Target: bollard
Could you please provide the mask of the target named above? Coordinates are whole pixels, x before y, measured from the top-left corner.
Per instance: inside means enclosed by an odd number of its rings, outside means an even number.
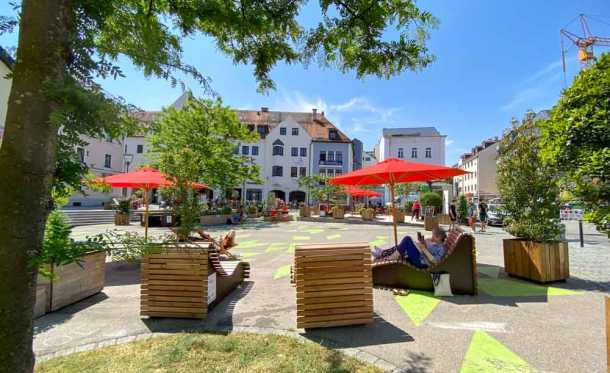
[[[584,243],[583,228],[583,224],[581,219],[578,221],[579,225],[579,231],[580,247],[584,247]]]

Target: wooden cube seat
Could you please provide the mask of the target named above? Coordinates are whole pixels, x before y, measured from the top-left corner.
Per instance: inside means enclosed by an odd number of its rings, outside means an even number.
[[[328,244],[298,245],[295,249],[294,278],[296,285],[297,307],[297,328],[310,328],[365,324],[373,322],[373,300],[371,276],[371,262],[370,249],[368,243],[346,243],[342,244]]]

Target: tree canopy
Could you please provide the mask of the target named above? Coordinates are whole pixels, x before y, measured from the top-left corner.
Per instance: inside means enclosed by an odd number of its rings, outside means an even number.
[[[581,71],[571,86],[563,92],[560,99],[551,111],[549,119],[541,123],[542,148],[541,154],[546,161],[556,167],[562,175],[562,188],[570,193],[574,198],[582,200],[586,204],[587,212],[585,218],[594,223],[601,230],[610,234],[610,91],[610,54],[604,54],[594,65]]]
[[[278,63],[315,62],[347,72],[354,71],[359,78],[368,75],[389,77],[405,71],[423,68],[433,60],[426,46],[429,28],[437,23],[430,13],[418,9],[413,0],[373,1],[369,0],[320,0],[321,20],[311,27],[302,26],[297,20],[300,9],[306,4],[305,0],[226,1],[190,0],[22,0],[19,21],[19,38],[3,141],[0,151],[0,220],[13,223],[0,225],[0,350],[0,366],[11,372],[32,372],[34,360],[32,350],[32,314],[37,272],[29,263],[41,253],[46,218],[52,207],[51,192],[61,177],[62,161],[69,162],[70,175],[74,175],[75,159],[62,152],[74,146],[80,135],[116,135],[121,132],[103,123],[129,123],[130,107],[120,99],[111,97],[95,82],[102,78],[122,78],[124,74],[118,65],[119,57],[128,60],[147,77],[157,77],[169,80],[172,85],[183,84],[185,76],[191,77],[210,91],[209,79],[203,73],[183,60],[182,41],[195,35],[204,35],[214,40],[220,51],[237,64],[251,64],[260,90],[272,88],[271,69]],[[10,32],[17,24],[14,18],[0,17],[0,32]],[[66,138],[58,133],[64,127]],[[70,184],[75,178],[64,178]],[[226,181],[210,180],[212,184]]]
[[[504,203],[504,210],[508,213],[506,230],[517,237],[529,240],[545,242],[558,240],[560,236],[559,203],[559,191],[555,169],[551,166],[544,164],[541,158],[537,123],[534,112],[529,112],[521,122],[515,120],[511,129],[505,134],[500,142],[497,171],[498,177],[498,187]]]

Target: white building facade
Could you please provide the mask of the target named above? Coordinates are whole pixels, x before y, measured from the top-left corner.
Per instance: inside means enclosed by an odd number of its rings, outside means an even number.
[[[467,174],[454,177],[454,187],[456,195],[463,195],[470,199],[477,201],[490,199],[499,197],[499,192],[497,184],[497,159],[499,144],[497,138],[484,140],[480,145],[475,146],[470,153],[466,153],[461,156],[456,167],[462,168],[469,173]]]

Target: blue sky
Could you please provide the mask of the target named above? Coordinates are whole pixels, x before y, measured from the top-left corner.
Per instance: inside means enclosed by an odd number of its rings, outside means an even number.
[[[251,66],[236,66],[219,52],[210,40],[200,36],[184,41],[184,57],[186,62],[194,65],[211,78],[213,88],[227,104],[235,108],[254,109],[267,106],[272,110],[307,111],[314,107],[326,111],[326,116],[350,136],[360,138],[368,150],[377,142],[383,127],[436,126],[447,138],[446,163],[451,164],[464,152],[483,139],[500,135],[514,117],[521,117],[528,109],[539,110],[551,107],[565,85],[561,66],[559,30],[580,13],[604,16],[610,23],[610,2],[606,0],[527,0],[498,1],[480,0],[456,1],[437,0],[419,1],[418,5],[440,19],[440,27],[432,32],[429,47],[437,60],[421,72],[407,72],[388,80],[369,77],[359,81],[354,75],[314,66],[280,65],[271,72],[278,89],[265,95],[257,93]],[[119,61],[127,75],[126,79],[103,82],[105,89],[146,110],[156,110],[174,101],[181,93],[180,88],[173,88],[165,81],[145,78],[125,61]],[[573,47],[568,53],[568,85],[579,66],[575,59],[576,53]],[[316,19],[316,4],[311,2],[300,16],[307,24]],[[592,32],[610,36],[610,26],[591,21]],[[15,45],[15,35],[0,36],[0,46]],[[203,91],[191,81],[188,86],[198,95]],[[11,13],[7,5],[0,5],[0,14]]]

